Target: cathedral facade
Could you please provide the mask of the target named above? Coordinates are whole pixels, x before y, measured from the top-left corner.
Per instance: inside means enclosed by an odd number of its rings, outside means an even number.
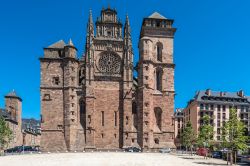
[[[156,12],[150,16],[143,19],[138,47],[139,47],[139,61],[135,67],[133,66],[134,58],[129,20],[127,15],[124,27],[117,15],[117,11],[113,9],[108,8],[101,11],[101,15],[94,24],[91,11],[88,20],[85,50],[85,54],[81,58],[77,58],[77,49],[71,40],[66,44],[62,40],[44,49],[44,56],[40,58],[41,76],[40,92],[41,100],[41,149],[44,151],[81,151],[91,149],[104,149],[109,150],[116,149],[120,149],[132,146],[139,147],[145,150],[159,149],[165,147],[173,147],[174,137],[174,129],[172,117],[174,110],[174,73],[173,52],[173,40],[176,29],[172,27],[173,20],[168,19]],[[133,74],[136,70],[139,76],[134,79]]]

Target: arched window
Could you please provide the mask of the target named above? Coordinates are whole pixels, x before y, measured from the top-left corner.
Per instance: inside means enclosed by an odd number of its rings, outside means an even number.
[[[137,109],[136,102],[133,101],[132,106],[132,114],[137,114]]]
[[[162,70],[158,69],[156,71],[156,89],[160,91],[162,91]]]
[[[80,123],[82,126],[84,130],[86,126],[86,112],[85,103],[83,99],[81,99],[79,100],[80,110]]]
[[[82,67],[80,67],[78,73],[78,77],[79,79],[78,78],[79,84],[80,85],[84,84],[85,76],[85,69],[82,65]]]
[[[156,27],[160,27],[161,26],[161,22],[159,21],[156,22]]]
[[[161,108],[157,107],[155,109],[154,107],[155,118],[157,127],[161,130],[162,124],[162,112]]]
[[[137,106],[135,101],[133,101],[132,106],[132,112],[133,124],[136,129],[137,129]]]
[[[157,45],[157,61],[163,62],[162,61],[162,51],[163,47],[162,43],[158,42]]]

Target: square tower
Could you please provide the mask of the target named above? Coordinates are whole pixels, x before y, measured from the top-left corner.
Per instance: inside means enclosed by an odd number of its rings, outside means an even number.
[[[172,115],[174,111],[174,98],[175,94],[174,85],[174,68],[175,66],[173,62],[173,40],[176,29],[172,27],[173,21],[172,19],[168,19],[156,12],[146,18],[144,18],[141,29],[140,35],[139,48],[140,58],[138,64],[138,106],[139,114],[138,137],[140,146],[144,149],[156,149],[164,147],[174,147],[174,128],[172,119]]]

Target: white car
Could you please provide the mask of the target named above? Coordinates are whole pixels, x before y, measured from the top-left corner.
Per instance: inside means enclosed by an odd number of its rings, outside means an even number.
[[[170,153],[171,151],[171,149],[169,148],[163,148],[158,151],[161,153]]]

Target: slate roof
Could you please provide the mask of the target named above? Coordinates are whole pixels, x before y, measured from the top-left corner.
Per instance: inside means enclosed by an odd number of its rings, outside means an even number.
[[[57,41],[58,42],[51,44],[53,45],[48,46],[48,48],[64,48],[64,46],[66,46],[65,42],[62,40],[61,40]]]
[[[148,17],[149,18],[162,19],[167,19],[167,18],[157,12],[155,12]]]
[[[8,98],[9,97],[17,98],[22,101],[22,100],[17,94],[15,90],[13,90],[6,95],[4,96]]]
[[[183,108],[180,108],[176,109],[176,110],[174,114],[175,117],[183,117],[183,111],[184,109]]]
[[[1,109],[0,107],[0,116],[2,116],[6,121],[10,121],[16,123],[18,122],[14,119],[13,120],[11,116],[5,109]]]
[[[237,92],[225,92],[211,91],[211,95],[209,96],[218,97],[233,98],[243,98],[239,96]],[[197,100],[202,100],[201,97],[204,96],[208,96],[206,93],[206,91],[199,91],[197,96]],[[223,93],[222,97],[221,94],[221,93]]]
[[[13,90],[6,95],[6,96],[11,97],[18,97],[18,96],[15,90]]]
[[[198,91],[195,96],[190,102],[195,101],[193,100],[200,102],[210,102],[229,103],[235,103],[250,104],[250,97],[248,96],[244,96],[242,97],[238,95],[238,92],[227,92],[211,91],[211,93],[210,95],[206,94],[206,91],[204,90],[200,90],[202,91]]]

